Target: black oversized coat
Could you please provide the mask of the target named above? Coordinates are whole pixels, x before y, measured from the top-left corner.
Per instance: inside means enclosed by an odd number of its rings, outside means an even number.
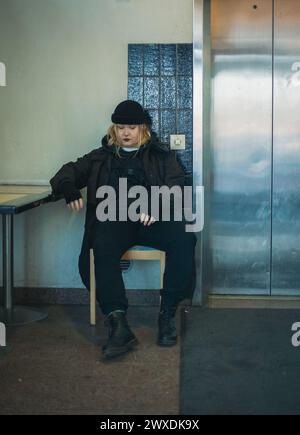
[[[85,286],[88,290],[90,286],[89,274],[90,266],[89,262],[90,238],[90,230],[93,223],[96,218],[96,208],[99,201],[96,197],[96,192],[99,187],[108,184],[110,173],[112,160],[114,157],[114,146],[108,146],[106,136],[102,141],[102,146],[77,159],[77,161],[64,164],[61,168],[50,181],[54,201],[62,197],[62,185],[67,181],[72,182],[77,189],[81,189],[87,186],[87,198],[84,235],[78,264],[80,275]],[[161,186],[165,185],[171,187],[176,185],[180,186],[184,186],[185,180],[185,175],[182,168],[176,159],[175,151],[171,151],[167,145],[160,143],[154,134],[151,138],[140,150],[142,163],[148,185],[153,186]]]

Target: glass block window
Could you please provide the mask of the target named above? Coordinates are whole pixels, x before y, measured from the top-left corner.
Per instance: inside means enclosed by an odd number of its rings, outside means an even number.
[[[149,112],[153,121],[153,129],[158,135],[161,141],[166,143],[170,143],[170,134],[184,134],[186,138],[186,150],[177,150],[177,155],[183,166],[187,175],[192,173],[192,140],[193,136],[192,111],[193,82],[192,78],[193,68],[193,59],[192,44],[128,44],[128,98],[140,102]]]

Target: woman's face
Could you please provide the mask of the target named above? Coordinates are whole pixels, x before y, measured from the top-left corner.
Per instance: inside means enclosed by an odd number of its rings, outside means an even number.
[[[117,141],[120,146],[130,147],[133,146],[137,146],[140,140],[140,126],[138,125],[127,125],[117,124],[116,127],[116,133]]]

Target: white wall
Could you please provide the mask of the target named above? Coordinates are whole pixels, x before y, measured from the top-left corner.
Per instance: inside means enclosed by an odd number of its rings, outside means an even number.
[[[0,0],[0,61],[6,65],[6,87],[0,87],[0,182],[47,183],[63,163],[72,160],[97,147],[110,122],[110,116],[117,103],[127,98],[127,43],[192,43],[192,0]],[[15,272],[15,286],[83,287],[77,269],[77,260],[83,232],[84,209],[77,213],[69,211],[63,200],[55,204],[49,204],[15,217],[16,274]],[[143,280],[143,273],[137,281],[133,269],[134,282],[128,282],[130,288],[153,287],[153,282]],[[157,270],[156,284],[160,283]]]

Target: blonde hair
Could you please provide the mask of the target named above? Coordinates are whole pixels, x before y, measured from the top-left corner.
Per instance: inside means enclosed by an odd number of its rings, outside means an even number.
[[[116,146],[116,154],[121,158],[119,151],[120,149],[120,145],[117,140],[116,125],[117,124],[112,124],[109,128],[107,132],[107,137],[108,145],[112,146],[114,143]],[[149,127],[145,124],[141,124],[143,125],[139,125],[139,140],[137,146],[139,147],[147,142],[151,137],[151,133]]]

